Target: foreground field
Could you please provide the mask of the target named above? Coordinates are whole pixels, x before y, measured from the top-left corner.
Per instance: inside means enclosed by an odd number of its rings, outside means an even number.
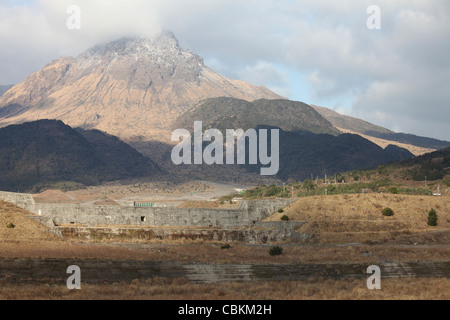
[[[130,283],[115,283],[111,285],[83,285],[81,290],[70,291],[63,285],[25,285],[21,286],[13,285],[4,285],[0,287],[0,299],[19,300],[25,299],[34,300],[46,299],[53,300],[70,299],[133,300],[322,300],[351,300],[355,299],[368,300],[446,300],[450,299],[450,279],[388,279],[382,280],[382,290],[368,290],[365,281],[353,280],[290,281],[274,282],[245,283],[194,284],[184,279],[177,279],[171,280],[160,278],[156,278],[145,281],[134,281]]]
[[[48,233],[45,227],[27,217],[29,213],[5,202],[0,202],[0,260],[15,259],[30,259],[35,262],[50,259],[82,264],[92,260],[123,261],[133,266],[137,262],[175,262],[182,265],[248,265],[304,267],[310,265],[319,267],[339,264],[344,268],[352,264],[390,266],[392,272],[396,272],[392,267],[412,263],[438,264],[449,262],[450,244],[448,197],[413,197],[386,195],[353,195],[349,196],[303,198],[293,204],[282,213],[277,213],[268,219],[275,221],[285,214],[292,220],[308,220],[302,232],[314,232],[319,243],[307,245],[281,244],[284,250],[281,256],[271,256],[267,253],[272,245],[232,243],[229,249],[220,248],[225,243],[196,241],[166,241],[136,242],[131,239],[117,243],[106,242],[88,243],[58,238]],[[327,279],[317,275],[309,280],[220,282],[201,284],[194,283],[185,278],[170,279],[162,277],[117,282],[113,279],[107,279],[108,284],[84,282],[81,291],[69,291],[63,282],[48,282],[30,278],[28,282],[15,282],[4,278],[0,280],[0,299],[191,299],[195,300],[212,299],[228,300],[273,299],[287,300],[310,299],[450,299],[450,278],[435,278],[434,273],[424,271],[426,277],[382,278],[382,290],[372,291],[367,289],[364,274],[361,279]],[[426,225],[426,212],[432,207],[438,211],[440,226],[432,228]],[[397,214],[393,217],[380,217],[380,208],[384,206],[391,206]],[[8,228],[7,224],[14,224],[15,228]]]

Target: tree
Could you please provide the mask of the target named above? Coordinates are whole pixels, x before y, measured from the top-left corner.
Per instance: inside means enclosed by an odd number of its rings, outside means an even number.
[[[428,214],[428,225],[431,226],[437,226],[438,224],[438,217],[436,211],[433,209],[431,209]]]

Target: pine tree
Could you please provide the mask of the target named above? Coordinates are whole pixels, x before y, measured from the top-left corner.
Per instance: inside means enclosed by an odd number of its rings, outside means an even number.
[[[437,226],[438,222],[438,217],[436,211],[433,209],[431,209],[428,214],[428,225],[431,226]]]

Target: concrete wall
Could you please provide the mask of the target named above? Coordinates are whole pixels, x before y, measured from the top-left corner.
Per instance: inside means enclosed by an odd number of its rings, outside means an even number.
[[[12,203],[19,207],[24,208],[29,207],[35,205],[35,202],[31,194],[26,194],[16,193],[6,192],[0,191],[0,200],[4,200],[3,201]]]
[[[66,238],[71,238],[79,240],[86,240],[102,242],[103,241],[131,239],[144,240],[151,240],[155,239],[162,240],[179,240],[183,239],[188,240],[220,241],[229,242],[244,242],[248,243],[261,244],[281,242],[288,242],[303,243],[308,241],[311,237],[311,235],[295,233],[295,228],[306,222],[285,223],[283,222],[275,222],[268,228],[251,228],[229,229],[205,228],[153,228],[149,227],[137,228],[107,228],[65,227],[57,227],[58,231]]]
[[[13,203],[35,214],[41,213],[43,217],[52,219],[55,224],[83,224],[91,227],[101,225],[128,225],[182,227],[204,227],[237,228],[253,225],[294,201],[290,199],[285,200],[243,201],[238,209],[211,209],[169,208],[141,208],[118,206],[106,206],[59,204],[36,204],[31,195],[0,192],[0,199]]]

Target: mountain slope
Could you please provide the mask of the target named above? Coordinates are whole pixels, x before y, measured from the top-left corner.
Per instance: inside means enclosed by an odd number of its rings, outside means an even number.
[[[345,132],[360,134],[378,144],[377,138],[388,141],[401,147],[407,147],[408,144],[419,148],[409,148],[411,152],[419,155],[439,149],[445,148],[450,146],[450,142],[438,140],[432,138],[422,137],[410,134],[401,133],[397,133],[380,126],[374,125],[363,120],[340,114],[330,109],[313,105],[311,106],[338,129]]]
[[[148,159],[129,146],[114,137],[106,135],[98,131],[86,132],[76,131],[60,121],[50,120],[42,120],[19,125],[15,125],[0,129],[0,190],[19,191],[29,190],[36,185],[50,182],[71,181],[87,185],[93,185],[105,181],[144,176],[151,176],[159,172],[158,167]]]
[[[244,129],[255,128],[259,125],[266,125],[279,127],[286,131],[295,131],[302,130],[314,133],[325,133],[335,135],[341,134],[333,126],[312,108],[304,103],[285,100],[259,100],[252,102],[231,98],[215,98],[202,101],[197,105],[180,116],[174,123],[173,129],[184,128],[193,131],[194,121],[202,121],[204,129],[211,128],[216,128],[225,132],[226,129]]]
[[[383,148],[358,135],[350,134],[342,134],[329,122],[310,106],[302,103],[285,100],[259,100],[251,102],[230,98],[214,98],[203,101],[180,116],[174,123],[173,129],[183,128],[193,132],[194,121],[203,121],[203,130],[210,128],[217,128],[223,132],[227,129],[280,128],[280,167],[277,177],[283,179],[295,179],[302,180],[314,175],[329,175],[350,170],[368,168],[414,157],[412,153],[405,149],[390,144]],[[261,165],[246,165],[245,168],[249,171],[259,174]]]
[[[396,185],[403,188],[403,192],[411,194],[420,194],[429,195],[433,193],[440,193],[444,194],[448,193],[448,187],[450,187],[450,148],[446,148],[420,156],[380,166],[376,168],[362,171],[352,172],[348,172],[343,175],[346,181],[352,181],[355,176],[360,180],[375,182],[388,182],[388,185]],[[375,184],[376,188],[371,190],[378,191],[380,185]]]
[[[257,87],[244,82],[223,77],[204,65],[202,58],[190,51],[180,48],[177,41],[171,33],[165,33],[154,39],[122,39],[102,46],[98,46],[88,50],[76,58],[67,57],[56,60],[11,89],[0,98],[0,126],[42,119],[59,119],[73,127],[95,128],[127,140],[149,140],[170,141],[170,133],[168,129],[171,122],[191,105],[201,100],[214,97],[234,97],[250,101],[263,98],[274,99],[283,98],[263,87]]]
[[[12,85],[0,85],[0,97],[11,88],[14,86]]]
[[[450,174],[450,147],[445,149],[439,150],[434,152],[411,159],[399,162],[391,165],[390,167],[394,169],[402,169],[406,173],[405,177],[410,178],[417,181],[432,180],[437,180],[442,179]]]
[[[337,128],[342,128],[347,130],[351,130],[355,132],[364,134],[370,131],[372,132],[389,133],[395,133],[380,126],[374,125],[366,121],[348,116],[342,115],[335,111],[328,108],[311,105],[312,107]]]
[[[303,131],[291,132],[280,130],[280,170],[277,177],[284,179],[289,179],[304,180],[304,179],[318,176],[331,175],[341,172],[357,169],[375,167],[379,165],[406,159],[412,158],[413,154],[404,149],[392,146],[384,149],[358,135],[344,134],[338,136],[334,136],[327,134],[315,134]],[[257,172],[260,166],[247,166],[249,170]],[[257,128],[271,128],[266,125]]]

